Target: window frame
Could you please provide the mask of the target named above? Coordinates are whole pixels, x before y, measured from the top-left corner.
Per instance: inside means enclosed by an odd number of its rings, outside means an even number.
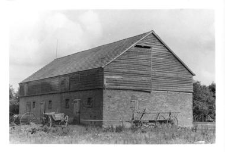
[[[35,109],[36,105],[36,102],[34,100],[32,103],[32,109]]]
[[[70,103],[70,99],[65,99],[65,104],[64,108],[67,109],[69,109],[70,108],[69,101]]]
[[[92,108],[93,107],[94,99],[92,97],[88,97],[87,99],[86,106],[88,108]]]

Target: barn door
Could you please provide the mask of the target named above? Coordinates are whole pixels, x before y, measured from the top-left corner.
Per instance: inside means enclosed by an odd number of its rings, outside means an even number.
[[[40,105],[40,118],[42,118],[44,113],[45,113],[45,102],[41,102]]]
[[[26,112],[31,112],[31,102],[27,102],[26,105]]]
[[[74,105],[73,109],[74,123],[76,124],[80,124],[80,99],[74,99],[73,101]]]

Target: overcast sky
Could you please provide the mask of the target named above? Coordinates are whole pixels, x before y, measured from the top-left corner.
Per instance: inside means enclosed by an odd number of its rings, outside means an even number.
[[[215,43],[214,20],[214,12],[211,10],[183,10],[78,10],[43,11],[39,12],[30,10],[28,11],[14,11],[9,15],[10,23],[9,71],[9,82],[14,88],[18,89],[18,83],[26,78],[56,58],[56,46],[58,51],[57,56],[60,57],[74,53],[108,43],[132,36],[153,30],[158,34],[161,38],[183,61],[196,75],[193,80],[199,80],[203,84],[210,85],[215,79]],[[58,48],[57,46],[58,39]]]

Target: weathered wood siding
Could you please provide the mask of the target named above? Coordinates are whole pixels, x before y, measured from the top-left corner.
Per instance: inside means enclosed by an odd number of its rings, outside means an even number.
[[[151,55],[150,48],[147,48],[133,47],[120,56],[115,60],[113,61],[104,68],[104,73],[105,87],[108,88],[131,89],[136,90],[150,90],[150,85],[151,79],[150,75],[151,65],[150,57]]]
[[[143,45],[147,45],[152,47],[152,75],[152,89],[155,90],[163,90],[176,91],[193,92],[192,75],[185,67],[185,66],[181,64],[175,56],[164,46],[162,42],[160,42],[154,34],[151,34],[145,38],[137,44]]]
[[[20,84],[19,90],[19,94],[20,96],[24,96],[25,94],[24,84]]]
[[[151,34],[139,42],[133,47],[114,60],[104,68],[104,73],[105,87],[108,88],[123,89],[140,90],[144,90],[148,91],[155,90],[179,91],[188,92],[193,92],[192,75],[180,62],[157,38],[154,34]],[[146,46],[151,48],[141,48],[135,46]]]
[[[88,70],[74,73],[66,75],[50,78],[34,81],[29,82],[20,84],[20,96],[28,96],[45,94],[54,93],[64,92],[82,90],[94,89],[103,87],[103,74],[102,69],[90,69],[92,70]]]
[[[82,90],[92,89],[101,88],[103,87],[103,72],[102,68],[97,68],[99,69],[94,69],[85,71],[77,72],[70,75],[69,79],[70,85],[70,89],[71,91]]]
[[[60,82],[59,79],[60,81],[59,77],[55,77],[55,78],[44,79],[42,80],[29,82],[24,85],[27,87],[24,87],[24,92],[27,92],[23,95],[27,96],[43,94],[58,92],[60,91],[60,85],[59,87]]]

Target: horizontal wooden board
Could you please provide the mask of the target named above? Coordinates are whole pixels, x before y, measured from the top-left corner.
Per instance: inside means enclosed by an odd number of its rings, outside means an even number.
[[[100,69],[93,69],[91,70],[84,71],[80,72],[77,72],[73,74],[69,75],[70,87],[70,91],[80,90],[87,89],[103,88],[103,71]]]
[[[25,96],[38,95],[52,93],[56,93],[70,91],[83,90],[88,89],[103,88],[103,71],[100,67],[99,69],[94,69],[78,72],[73,73],[66,75],[36,81],[20,84],[21,86],[20,96]]]
[[[20,84],[19,89],[19,96],[24,96],[25,95],[25,91],[24,84]]]
[[[120,56],[115,60],[105,67],[104,70],[105,87],[108,88],[119,88],[117,89],[125,88],[136,89],[134,90],[141,89],[150,89],[151,77],[150,79],[151,63],[150,58],[151,52],[149,48],[146,48],[134,47],[129,50]]]
[[[43,79],[44,80],[34,81],[26,83],[27,87],[24,89],[28,89],[24,91],[27,93],[23,95],[26,95],[24,96],[29,95],[27,96],[34,95],[43,94],[56,92],[60,92],[60,85],[59,87],[60,81],[58,77],[55,78]]]
[[[130,88],[135,87],[141,89],[141,87],[156,90],[180,91],[193,92],[192,75],[176,57],[152,34],[140,41],[137,45],[148,46],[152,49],[136,48],[132,48],[123,54],[104,68],[105,82],[107,87]],[[149,80],[147,82],[142,80]]]

